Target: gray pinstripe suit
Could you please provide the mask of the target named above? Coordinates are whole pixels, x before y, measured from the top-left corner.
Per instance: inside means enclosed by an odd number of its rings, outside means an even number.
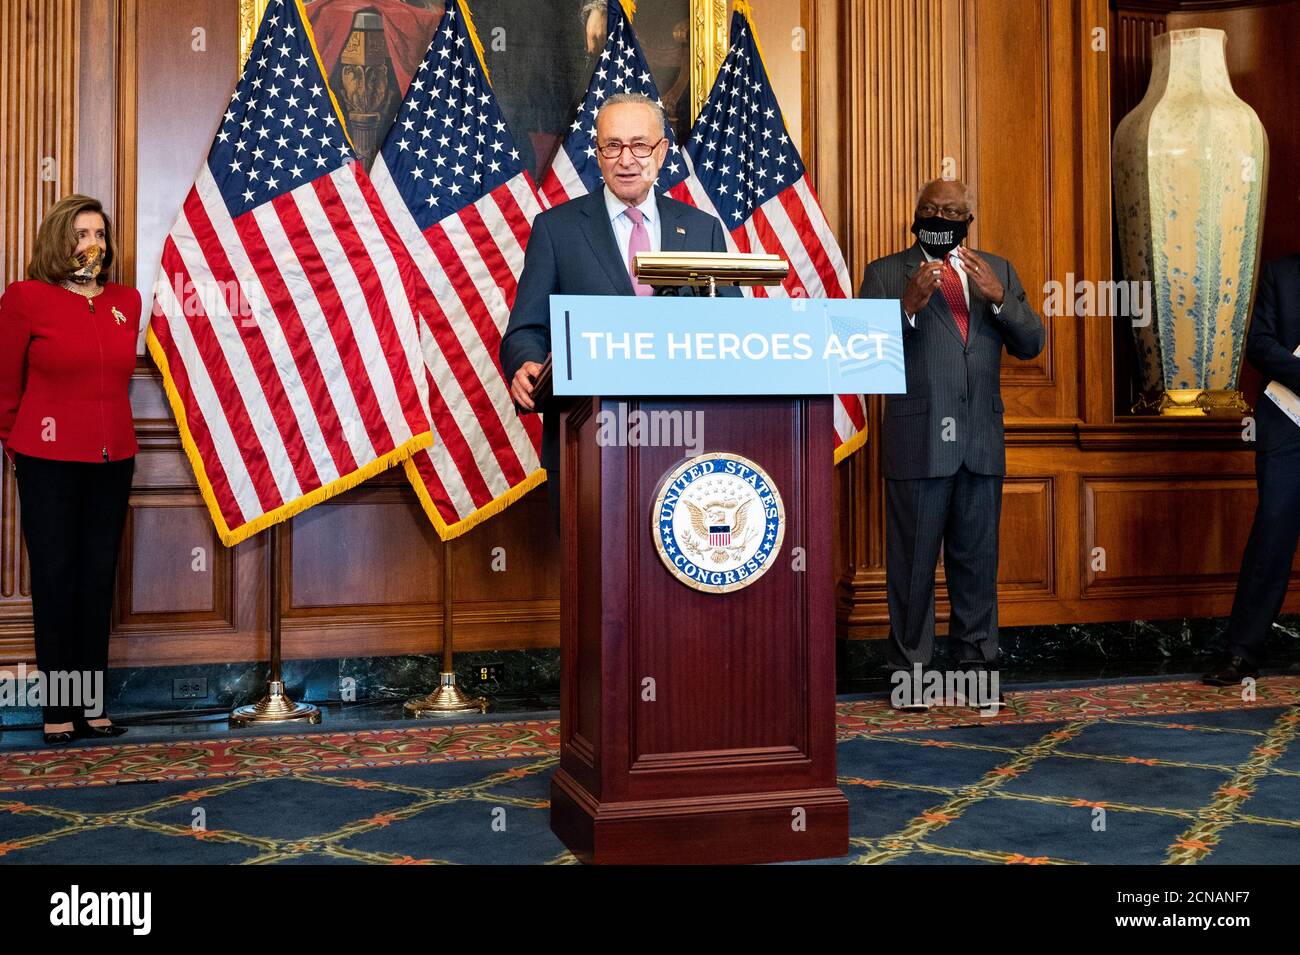
[[[969,339],[964,343],[944,297],[937,289],[912,325],[903,317],[907,393],[886,397],[882,441],[886,497],[887,588],[891,628],[890,665],[900,668],[929,663],[933,652],[935,571],[942,544],[951,606],[950,632],[960,659],[976,664],[997,662],[996,586],[1001,489],[1006,468],[1000,374],[1002,349],[1025,361],[1040,354],[1046,334],[1041,319],[1029,304],[1013,267],[1000,256],[975,250],[993,268],[1006,293],[1002,308],[996,315],[970,279]],[[906,250],[869,263],[858,295],[863,298],[901,298],[912,275],[926,259],[916,244]]]

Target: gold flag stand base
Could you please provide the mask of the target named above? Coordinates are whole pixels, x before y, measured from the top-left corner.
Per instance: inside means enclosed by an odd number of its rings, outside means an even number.
[[[407,715],[416,718],[434,718],[471,712],[487,713],[489,702],[485,697],[471,698],[456,685],[454,672],[442,672],[440,676],[440,683],[437,689],[425,696],[415,698],[407,701],[404,706]]]
[[[295,702],[286,694],[282,674],[282,648],[279,557],[281,525],[276,523],[269,531],[267,565],[269,569],[269,610],[270,670],[266,695],[256,703],[235,708],[228,718],[232,726],[260,725],[300,721],[316,724],[321,723],[321,713],[318,707],[310,704]]]
[[[1171,417],[1237,416],[1249,414],[1251,409],[1241,392],[1235,389],[1216,390],[1198,389],[1172,389],[1142,396],[1136,401],[1132,409],[1135,414],[1154,414]]]
[[[294,701],[285,694],[283,681],[273,680],[268,683],[267,694],[258,703],[239,707],[232,711],[229,720],[232,725],[241,726],[306,720],[309,724],[318,724],[322,721],[319,708],[314,705]]]
[[[442,663],[438,687],[429,694],[408,700],[404,705],[406,716],[414,718],[434,718],[458,715],[473,712],[486,713],[490,702],[484,697],[471,698],[457,686],[453,665],[453,626],[454,614],[453,597],[454,591],[452,541],[444,541],[443,562],[443,593],[444,597]]]

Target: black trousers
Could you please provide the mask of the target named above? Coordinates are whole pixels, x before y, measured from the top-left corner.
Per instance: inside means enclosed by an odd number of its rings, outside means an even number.
[[[1259,665],[1263,660],[1267,636],[1280,611],[1288,590],[1291,569],[1300,536],[1300,442],[1292,442],[1288,447],[1258,451],[1256,457],[1258,505],[1243,558],[1228,630],[1230,654],[1244,658],[1253,665]]]
[[[998,658],[997,605],[998,540],[1003,476],[976,474],[963,467],[954,475],[941,478],[886,481],[886,573],[890,629],[889,666],[909,670],[914,663],[930,664],[935,638],[935,576],[941,545],[951,609],[949,632],[961,662],[976,665],[995,664]]]
[[[37,665],[47,675],[56,672],[84,672],[106,674],[112,603],[115,589],[116,569],[134,469],[134,458],[108,463],[67,462],[15,455],[22,527],[30,565]],[[44,719],[48,724],[70,722],[85,709],[64,705],[44,707]]]

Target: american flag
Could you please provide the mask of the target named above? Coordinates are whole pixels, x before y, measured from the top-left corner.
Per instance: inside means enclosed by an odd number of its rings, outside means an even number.
[[[188,457],[221,539],[228,546],[343,490],[411,455],[432,441],[418,331],[392,247],[398,241],[363,170],[356,165],[340,112],[329,90],[302,7],[297,0],[271,0],[221,126],[164,246],[147,344],[162,374]]]
[[[606,97],[620,93],[641,93],[663,105],[648,64],[633,31],[627,12],[618,0],[608,0],[607,38],[577,114],[540,187],[543,202],[548,208],[598,189],[603,182],[596,155],[595,117]],[[668,191],[686,178],[688,170],[672,131],[667,129],[669,151],[656,184],[657,190]]]
[[[430,414],[436,437],[435,445],[406,461],[406,472],[429,517],[444,540],[455,537],[514,501],[545,478],[539,464],[541,429],[537,417],[516,415],[497,354],[515,294],[533,218],[541,209],[531,177],[524,168],[492,90],[469,13],[462,0],[450,1],[371,172],[376,189],[414,263],[414,300],[423,319],[421,330],[424,360],[430,376]]]
[[[848,298],[852,288],[847,266],[818,201],[796,147],[792,143],[760,54],[746,2],[738,0],[732,20],[729,51],[685,148],[691,175],[668,192],[671,196],[716,214],[729,231],[728,245],[733,251],[777,253],[790,263],[790,273],[781,289],[753,288],[754,296],[782,295],[816,298]],[[840,395],[835,402],[836,462],[860,448],[866,437],[865,401],[861,395]]]

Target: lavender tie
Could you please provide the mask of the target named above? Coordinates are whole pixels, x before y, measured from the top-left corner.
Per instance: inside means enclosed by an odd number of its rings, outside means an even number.
[[[644,214],[639,208],[629,207],[624,210],[624,214],[632,221],[633,225],[628,248],[627,268],[637,296],[652,296],[652,288],[647,285],[636,283],[634,265],[635,257],[638,252],[650,252],[650,242],[649,235],[644,223]]]

